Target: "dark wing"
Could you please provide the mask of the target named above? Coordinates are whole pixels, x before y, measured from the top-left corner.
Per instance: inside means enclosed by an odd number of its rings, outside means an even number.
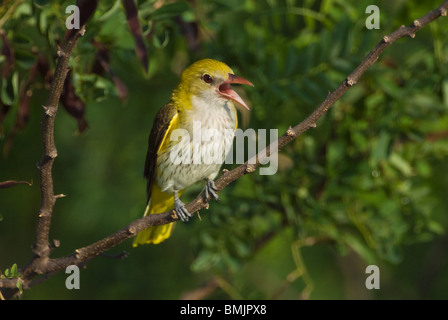
[[[173,123],[173,119],[176,119],[178,112],[175,106],[171,103],[170,103],[163,106],[158,112],[155,117],[152,129],[149,136],[148,143],[148,147],[145,164],[144,176],[147,180],[147,204],[151,197],[151,189],[154,178],[157,161],[157,155],[169,129]]]

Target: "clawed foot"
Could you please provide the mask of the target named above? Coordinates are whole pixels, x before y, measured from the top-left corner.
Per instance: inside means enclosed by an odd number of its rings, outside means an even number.
[[[186,209],[184,204],[180,199],[176,190],[174,193],[174,200],[175,210],[181,221],[186,222],[189,220],[189,217],[192,217],[192,213],[191,215]]]
[[[219,201],[219,198],[217,193],[218,191],[213,180],[209,179],[206,179],[207,182],[205,188],[205,198],[208,199],[210,195],[217,201]]]

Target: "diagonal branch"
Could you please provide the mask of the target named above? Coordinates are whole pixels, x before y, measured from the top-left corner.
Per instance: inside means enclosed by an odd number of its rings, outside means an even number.
[[[50,258],[49,231],[52,210],[56,197],[53,192],[53,184],[51,172],[52,164],[57,154],[54,144],[53,129],[55,116],[61,88],[55,85],[45,108],[45,114],[42,126],[42,132],[44,151],[40,165],[42,188],[42,200],[37,229],[36,240],[33,251],[36,256],[31,263],[20,270],[22,277],[23,288],[27,288],[34,284],[33,279],[37,273],[49,275],[64,269],[69,265],[86,263],[96,256],[134,236],[139,232],[151,226],[165,224],[179,219],[174,210],[158,214],[152,214],[134,221],[122,229],[92,244],[76,250],[72,255],[54,259]],[[304,120],[294,127],[289,129],[280,138],[250,160],[231,171],[225,172],[215,183],[219,192],[232,182],[249,173],[254,172],[263,160],[281,149],[290,142],[312,127],[316,127],[316,123],[343,94],[351,87],[356,84],[361,76],[371,65],[375,63],[383,51],[394,42],[403,37],[414,37],[416,32],[429,23],[441,16],[446,16],[448,7],[448,0],[446,0],[436,9],[431,11],[407,27],[402,26],[383,38],[364,59],[354,71]],[[68,40],[67,45],[60,51],[57,69],[60,73],[55,73],[55,77],[65,77],[68,59],[81,33],[75,33],[74,37]],[[205,199],[203,193],[185,207],[191,213],[207,207],[211,198]],[[16,282],[5,279],[0,279],[0,288],[6,288],[15,289]],[[65,78],[60,81],[53,81],[63,84]]]

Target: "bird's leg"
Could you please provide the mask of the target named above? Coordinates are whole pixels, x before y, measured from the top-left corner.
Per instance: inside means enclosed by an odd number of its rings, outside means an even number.
[[[189,220],[189,217],[192,217],[192,213],[191,215],[186,209],[184,204],[180,199],[177,191],[174,191],[174,200],[175,210],[181,221],[186,222]]]
[[[212,195],[215,200],[219,202],[219,198],[217,193],[218,191],[213,180],[206,178],[205,195],[206,199],[208,199],[209,195]]]

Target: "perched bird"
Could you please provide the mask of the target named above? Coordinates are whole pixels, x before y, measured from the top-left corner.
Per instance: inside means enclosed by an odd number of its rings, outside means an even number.
[[[180,198],[185,188],[199,181],[205,181],[205,191],[207,198],[210,194],[218,201],[217,191],[213,180],[217,175],[224,160],[231,147],[237,125],[237,115],[233,101],[248,109],[249,108],[239,95],[231,88],[231,84],[245,84],[253,86],[251,82],[234,74],[231,68],[224,63],[211,59],[203,59],[192,64],[182,73],[180,82],[173,91],[169,102],[159,110],[155,118],[148,142],[148,148],[145,165],[144,175],[147,180],[147,205],[144,215],[165,212],[174,208],[180,219],[185,222],[192,216],[186,209]],[[149,243],[157,244],[168,238],[171,234],[174,222],[164,225],[151,227],[140,232],[134,240],[133,245]],[[198,137],[198,133],[203,136]]]

